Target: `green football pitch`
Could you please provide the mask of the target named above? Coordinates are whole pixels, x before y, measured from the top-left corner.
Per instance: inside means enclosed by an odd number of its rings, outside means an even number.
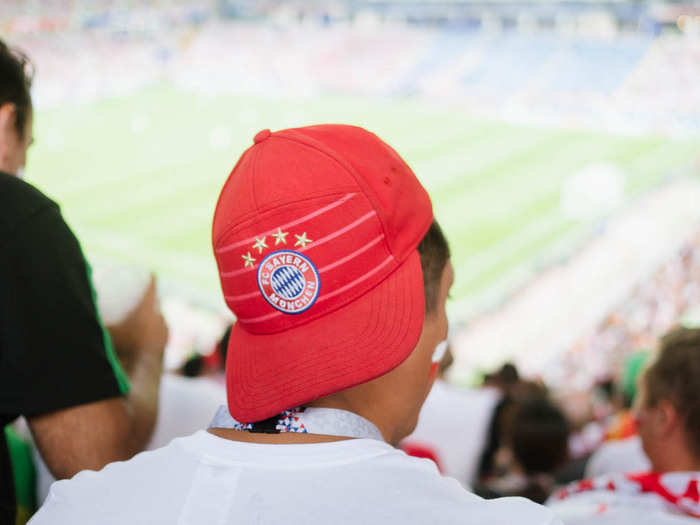
[[[456,279],[452,294],[456,307],[469,309],[485,297],[510,286],[590,232],[599,219],[595,215],[573,216],[562,211],[561,193],[572,176],[591,164],[606,164],[623,174],[621,190],[625,204],[679,170],[688,170],[697,160],[700,140],[674,140],[659,136],[629,137],[590,132],[514,125],[469,115],[455,107],[441,107],[410,99],[376,99],[329,96],[299,99],[192,94],[165,83],[124,97],[39,110],[35,125],[36,142],[31,151],[26,178],[58,201],[89,257],[155,269],[163,281],[209,297],[218,304],[218,283],[210,243],[210,225],[217,194],[236,160],[257,131],[326,122],[353,123],[375,131],[401,153],[431,193],[436,214],[451,242]]]

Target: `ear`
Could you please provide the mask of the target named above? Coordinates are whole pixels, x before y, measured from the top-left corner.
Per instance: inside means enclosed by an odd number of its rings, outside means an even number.
[[[0,157],[4,157],[9,151],[13,149],[19,139],[15,126],[16,117],[15,104],[7,102],[0,106]]]
[[[659,429],[663,435],[670,435],[680,422],[680,418],[678,412],[675,407],[670,401],[664,400],[657,405]]]
[[[11,103],[5,103],[0,106],[0,165],[4,166],[17,140],[15,129],[15,106]]]
[[[9,102],[0,105],[0,132],[4,133],[8,130],[15,125],[15,105]]]

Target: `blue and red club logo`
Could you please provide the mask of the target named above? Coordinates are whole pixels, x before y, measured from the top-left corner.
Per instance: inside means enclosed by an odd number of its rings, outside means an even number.
[[[298,252],[291,250],[280,250],[267,255],[260,263],[257,273],[257,280],[260,291],[267,302],[276,309],[287,314],[300,314],[312,306],[318,297],[320,286],[320,278],[317,270],[310,259]]]

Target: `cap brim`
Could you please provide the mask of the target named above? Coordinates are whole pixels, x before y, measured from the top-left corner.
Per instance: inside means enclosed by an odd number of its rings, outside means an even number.
[[[425,312],[423,280],[419,254],[416,250],[390,276],[360,298],[321,318],[295,328],[276,334],[255,335],[243,330],[237,322],[231,332],[227,353],[226,376],[229,409],[234,418],[242,422],[261,421],[288,409],[371,380],[392,370],[406,359],[417,345],[422,329]]]

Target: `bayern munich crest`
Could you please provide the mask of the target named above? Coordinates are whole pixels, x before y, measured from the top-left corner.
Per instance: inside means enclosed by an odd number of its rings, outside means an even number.
[[[257,280],[260,291],[267,302],[276,309],[286,314],[298,314],[304,312],[313,305],[318,296],[320,288],[320,278],[317,270],[310,259],[298,252],[291,250],[281,250],[268,254],[260,263],[257,273]]]

